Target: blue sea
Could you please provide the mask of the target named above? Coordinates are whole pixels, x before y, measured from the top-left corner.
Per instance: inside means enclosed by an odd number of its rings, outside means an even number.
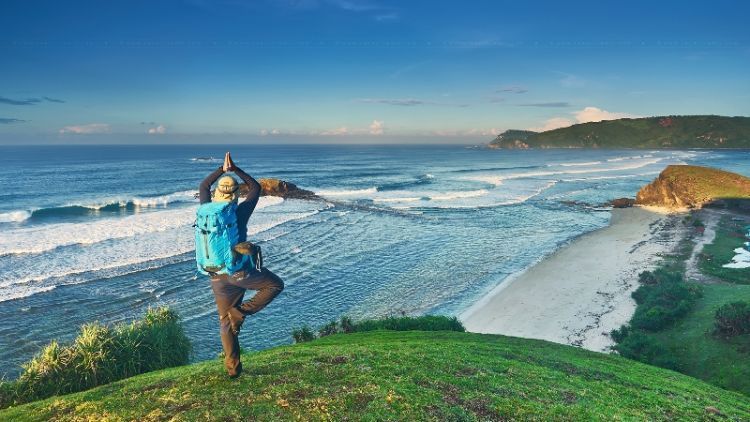
[[[208,279],[195,272],[192,225],[197,204],[194,195],[202,178],[221,165],[224,151],[231,151],[237,165],[255,177],[281,178],[320,195],[325,200],[313,201],[263,197],[250,221],[248,238],[263,247],[266,266],[284,279],[287,288],[267,309],[249,319],[240,338],[244,349],[261,349],[291,342],[291,330],[304,325],[315,327],[344,314],[357,318],[405,313],[457,315],[510,275],[521,271],[581,234],[607,225],[611,212],[600,204],[617,197],[631,197],[669,164],[701,164],[750,175],[750,151],[564,150],[507,151],[457,146],[244,146],[188,145],[182,146],[0,146],[0,374],[15,376],[21,364],[52,339],[72,340],[81,324],[96,320],[109,324],[141,317],[148,307],[169,305],[181,315],[188,335],[194,344],[194,360],[214,359],[219,352],[218,319]]]

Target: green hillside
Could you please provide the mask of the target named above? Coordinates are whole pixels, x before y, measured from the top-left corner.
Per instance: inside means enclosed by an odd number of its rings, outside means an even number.
[[[514,130],[511,134],[502,133],[488,145],[493,148],[679,148],[750,148],[750,117],[733,117],[707,115],[703,116],[664,116],[628,119],[621,119],[579,124],[568,127],[538,133],[524,134],[520,138]]]
[[[0,420],[311,420],[503,420],[507,419],[564,420],[700,420],[711,419],[750,420],[750,398],[705,383],[687,376],[625,359],[543,341],[455,332],[409,332],[376,331],[329,336],[315,341],[244,355],[245,373],[236,380],[228,380],[218,360],[149,373],[83,392],[32,403],[0,411]]]

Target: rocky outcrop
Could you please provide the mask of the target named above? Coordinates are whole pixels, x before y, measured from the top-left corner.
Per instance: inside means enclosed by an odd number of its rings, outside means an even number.
[[[635,199],[631,198],[618,198],[612,200],[608,202],[608,205],[613,207],[614,208],[629,208],[633,206],[635,202]]]
[[[672,209],[699,208],[718,201],[743,201],[750,200],[750,178],[734,173],[706,167],[685,165],[670,165],[662,171],[653,182],[643,187],[637,194],[635,203],[639,205],[657,206]]]
[[[258,180],[261,186],[261,196],[277,196],[286,198],[303,199],[319,199],[319,197],[312,192],[304,189],[298,188],[295,184],[278,179],[268,178],[263,178]],[[239,187],[242,189],[244,184]]]
[[[529,145],[525,141],[530,136],[536,134],[536,132],[523,130],[518,130],[510,129],[500,134],[492,141],[488,145],[489,148],[498,149],[528,149]]]

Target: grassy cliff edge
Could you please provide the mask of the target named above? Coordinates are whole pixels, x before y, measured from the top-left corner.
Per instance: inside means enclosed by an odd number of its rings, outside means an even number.
[[[83,392],[48,399],[0,411],[0,420],[180,420],[255,419],[259,420],[312,419],[339,420],[438,420],[559,419],[574,420],[634,418],[656,420],[728,418],[738,420],[750,420],[750,398],[715,387],[691,377],[625,359],[543,341],[455,332],[409,332],[376,331],[329,336],[315,341],[244,355],[245,373],[237,380],[228,380],[220,362],[212,361],[148,373]]]

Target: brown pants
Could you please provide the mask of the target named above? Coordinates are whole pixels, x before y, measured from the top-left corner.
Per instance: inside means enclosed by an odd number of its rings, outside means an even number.
[[[255,271],[251,272],[240,271],[230,276],[222,275],[211,277],[211,284],[218,310],[220,321],[220,332],[222,344],[225,355],[225,365],[228,371],[234,371],[240,364],[240,348],[238,340],[238,335],[233,332],[230,326],[229,312],[232,307],[238,309],[243,316],[250,315],[258,312],[271,302],[284,288],[283,280],[264,267],[260,272]],[[246,290],[255,290],[256,294],[250,300],[242,302]]]

